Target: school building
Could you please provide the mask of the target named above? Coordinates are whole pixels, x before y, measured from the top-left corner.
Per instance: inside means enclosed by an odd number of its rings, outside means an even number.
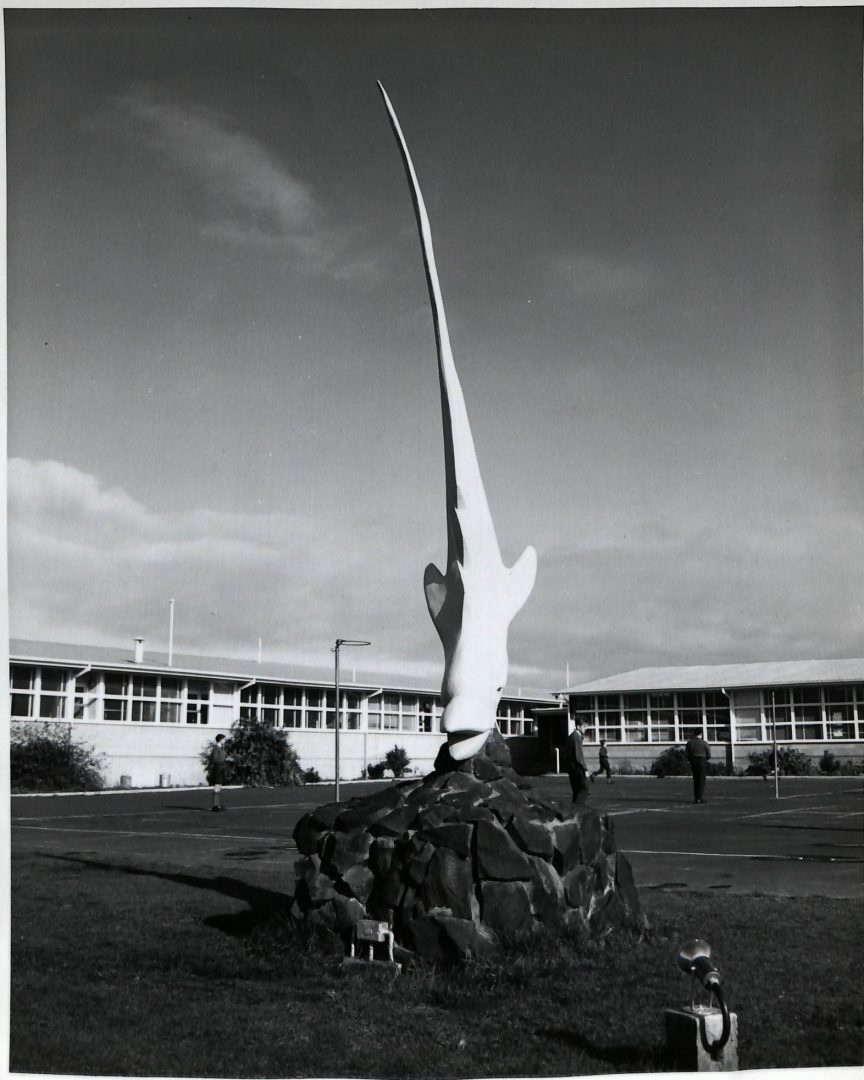
[[[683,743],[694,734],[700,734],[712,746],[712,757],[740,768],[749,764],[748,753],[772,747],[775,737],[778,746],[793,746],[811,757],[815,766],[826,748],[840,759],[861,762],[864,736],[864,659],[840,659],[677,667],[643,668],[569,687],[562,692],[571,716],[581,719],[588,744],[606,740],[613,766],[625,760],[635,766],[648,766],[665,747]]]
[[[259,717],[287,730],[304,768],[315,768],[324,780],[334,777],[334,678],[299,678],[297,670],[281,663],[175,655],[149,651],[138,638],[126,649],[15,640],[10,642],[10,714],[13,722],[40,721],[69,726],[74,739],[103,754],[106,784],[138,787],[204,783],[200,752],[220,732],[226,734],[239,717]],[[544,694],[504,693],[496,720],[518,770],[527,774],[557,771],[561,748],[576,716],[583,724],[589,763],[593,768],[600,738],[607,742],[613,767],[627,765],[646,772],[658,754],[698,733],[711,744],[713,759],[746,769],[749,752],[777,745],[801,748],[816,764],[826,748],[842,760],[861,761],[864,749],[864,658],[639,669]],[[395,745],[404,747],[416,772],[430,771],[442,741],[440,691],[421,684],[340,681],[340,778],[357,779]]]
[[[239,717],[258,717],[286,730],[304,768],[315,768],[324,780],[334,776],[335,678],[304,679],[285,664],[179,655],[150,652],[138,638],[127,649],[15,640],[10,641],[10,712],[12,722],[39,721],[68,726],[75,741],[88,745],[104,757],[104,774],[107,785],[136,787],[201,784],[205,780],[199,752],[220,732],[226,734]],[[442,742],[440,692],[420,685],[356,683],[344,679],[340,678],[340,779],[357,779],[397,744],[405,749],[415,771],[430,772]],[[518,694],[501,697],[497,723],[511,750],[515,765],[528,772],[542,771],[548,763],[536,760],[539,745],[532,710],[553,704],[552,695],[523,697]]]

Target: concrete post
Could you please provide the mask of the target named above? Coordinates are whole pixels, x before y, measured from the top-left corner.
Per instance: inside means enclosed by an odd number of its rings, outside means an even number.
[[[717,1008],[693,1008],[684,1006],[677,1009],[668,1009],[665,1014],[667,1050],[670,1070],[691,1072],[724,1071],[738,1071],[738,1041],[737,1016],[734,1012],[730,1014],[730,1034],[725,1046],[714,1054],[708,1049],[720,1039],[723,1026],[722,1011]]]

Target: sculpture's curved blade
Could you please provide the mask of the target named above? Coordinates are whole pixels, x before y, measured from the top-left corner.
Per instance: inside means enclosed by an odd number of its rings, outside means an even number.
[[[442,685],[443,721],[453,759],[462,760],[477,752],[495,723],[497,705],[507,674],[507,631],[512,618],[530,594],[536,574],[536,552],[529,546],[511,570],[503,564],[481,477],[461,386],[453,359],[427,213],[409,151],[390,100],[380,82],[379,87],[406,170],[420,236],[436,336],[444,441],[448,546],[446,574],[431,565],[426,568],[424,583],[428,609],[445,651],[445,671]]]

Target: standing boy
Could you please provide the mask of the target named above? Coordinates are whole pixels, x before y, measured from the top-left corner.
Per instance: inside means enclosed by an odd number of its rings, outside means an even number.
[[[212,786],[212,799],[211,812],[219,812],[225,809],[221,804],[221,789],[225,779],[226,763],[226,753],[222,744],[225,738],[222,733],[215,736],[215,744],[211,752],[210,765],[210,778]]]

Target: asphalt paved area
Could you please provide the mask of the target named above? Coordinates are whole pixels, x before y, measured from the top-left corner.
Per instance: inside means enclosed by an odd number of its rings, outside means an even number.
[[[774,785],[757,779],[709,778],[705,805],[693,805],[690,778],[616,777],[610,786],[603,780],[592,787],[588,803],[613,817],[618,847],[628,854],[640,889],[695,890],[864,899],[864,778],[781,778],[779,800],[774,797]],[[125,867],[175,869],[224,875],[289,894],[293,891],[292,865],[298,854],[291,833],[301,814],[335,797],[332,784],[288,789],[225,789],[226,814],[210,814],[208,789],[185,789],[40,797],[12,796],[11,803],[12,855],[37,854],[61,856]],[[565,777],[540,777],[531,781],[540,794],[570,808],[569,787]],[[341,799],[371,792],[381,783],[341,784]]]

